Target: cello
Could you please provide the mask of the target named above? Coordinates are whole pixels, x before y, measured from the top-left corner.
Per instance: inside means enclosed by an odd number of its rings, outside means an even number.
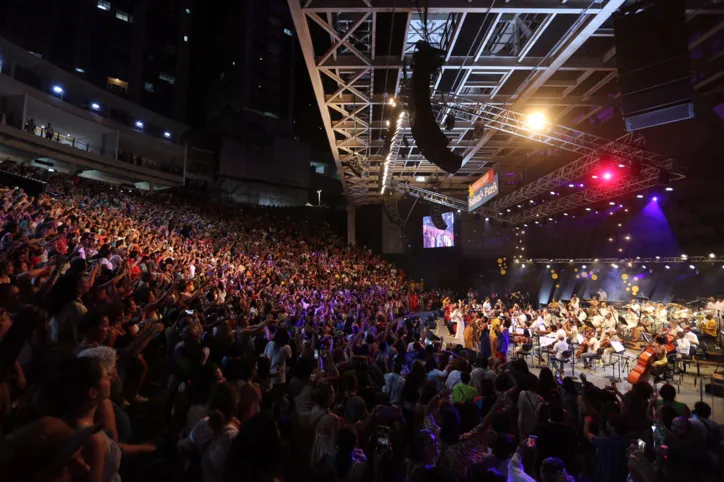
[[[665,347],[664,357],[676,348],[673,342],[673,335],[666,335],[666,343],[660,343],[656,346],[652,345],[647,346],[645,350],[639,355],[636,365],[629,374],[627,380],[632,385],[639,381],[641,377],[650,374],[657,375],[660,373],[649,373],[652,360],[656,353],[658,346],[661,346]]]

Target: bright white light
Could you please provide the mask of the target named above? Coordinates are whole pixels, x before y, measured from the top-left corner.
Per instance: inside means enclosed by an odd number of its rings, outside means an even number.
[[[546,264],[546,268],[549,268],[552,267],[548,264],[547,266]]]
[[[508,207],[506,210],[507,212],[511,212],[511,211]]]
[[[643,270],[644,269],[647,269],[646,265],[642,265]]]
[[[628,267],[632,267],[633,266],[631,262],[628,262],[627,265]]]
[[[642,194],[638,194],[636,197],[640,199],[642,199],[644,196]]]
[[[614,206],[616,203],[612,201],[608,203],[611,205]]]
[[[417,181],[415,182],[425,182],[425,177],[423,176],[416,176],[415,180]]]
[[[521,268],[525,268],[526,266],[527,265],[523,264],[522,263]]]
[[[563,213],[564,216],[568,216],[570,214],[566,213]]]
[[[51,168],[49,168],[48,171],[51,172],[55,172],[55,169]]]
[[[669,192],[673,191],[673,187],[666,187],[665,190]]]
[[[682,254],[681,257],[681,259],[686,260],[688,256],[686,254]]]
[[[545,126],[547,122],[545,115],[541,112],[534,112],[528,116],[527,123],[530,130],[538,131],[542,130]]]
[[[586,269],[586,265],[582,265],[582,269]]]
[[[144,127],[144,123],[141,121],[137,121],[136,120],[135,125],[137,128],[141,128],[142,129]]]
[[[457,213],[461,213],[461,209],[460,211],[458,208]]]
[[[573,184],[569,184],[568,187],[571,188],[572,188],[576,186]]]
[[[165,138],[169,138],[171,137],[171,133],[167,131],[165,133],[164,131],[164,136]]]
[[[100,105],[97,103],[92,103],[91,106],[92,109],[95,110],[100,110]]]
[[[620,168],[624,168],[626,166],[623,164],[618,164],[619,169]]]
[[[615,264],[610,265],[615,269],[619,268],[618,267],[618,265],[614,263]]]
[[[184,35],[183,40],[184,38],[184,42],[188,42],[188,36]]]
[[[486,216],[485,221],[489,221],[489,217],[487,217]]]
[[[529,200],[529,202],[534,204],[536,202],[533,200]]]
[[[84,73],[86,71],[83,68],[77,67],[76,66],[75,71],[80,73]]]
[[[586,211],[591,211],[591,209],[592,208],[588,207],[587,206]]]
[[[694,268],[695,270],[695,266],[693,265],[689,265],[689,268],[693,270]]]
[[[624,239],[627,241],[629,241],[631,238],[628,234]]]
[[[665,265],[665,269],[669,270],[670,268],[670,266],[669,265]]]
[[[660,256],[655,256],[655,257],[658,261],[660,258]]]
[[[714,253],[711,253],[708,255],[710,259],[714,259],[716,257]]]
[[[52,87],[52,91],[55,93],[59,94],[63,94],[64,93],[64,89],[60,86],[56,85]]]
[[[572,259],[570,259],[569,262],[572,263],[575,261]]]
[[[552,195],[556,195],[555,191],[551,191],[550,194]]]

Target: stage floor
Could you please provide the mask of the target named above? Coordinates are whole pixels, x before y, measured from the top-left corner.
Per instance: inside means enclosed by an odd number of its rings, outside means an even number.
[[[703,387],[710,382],[710,376],[717,369],[715,364],[705,363],[700,366],[701,377],[695,377],[696,371],[696,364],[690,364],[685,375],[681,379],[677,374],[674,381],[678,383],[677,400],[686,404],[692,410],[695,403],[701,400],[700,383],[704,401],[712,407],[712,414],[711,419],[724,425],[724,399],[706,393]],[[618,366],[608,366],[598,367],[595,372],[591,369],[584,369],[580,360],[575,366],[574,376],[579,379],[581,373],[585,374],[588,381],[601,388],[609,384],[612,378],[618,378],[619,374]],[[620,377],[617,387],[620,392],[625,394],[632,386],[626,381],[629,371],[636,363],[639,353],[627,348],[621,364]],[[530,365],[530,357],[525,357],[532,373],[538,375],[540,369],[537,362],[537,357],[534,356],[534,363]],[[455,337],[445,333],[442,337],[444,347],[450,343],[454,345],[459,342]],[[565,367],[565,376],[571,376],[571,363]],[[724,362],[719,371],[724,373]],[[625,366],[625,360],[628,360],[628,370]],[[538,350],[533,350],[535,356]],[[511,354],[513,349],[511,344]],[[547,360],[548,356],[543,356]]]

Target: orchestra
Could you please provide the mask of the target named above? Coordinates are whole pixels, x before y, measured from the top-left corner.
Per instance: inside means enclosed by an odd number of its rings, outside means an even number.
[[[494,355],[499,347],[498,340],[508,325],[514,356],[531,353],[533,345],[537,347],[539,360],[545,361],[541,354],[546,354],[550,365],[561,373],[564,363],[580,363],[583,369],[593,368],[594,363],[608,365],[615,363],[614,355],[623,353],[625,345],[640,352],[627,378],[629,382],[646,381],[663,373],[670,363],[691,359],[704,342],[716,348],[720,331],[719,307],[724,313],[724,303],[712,298],[703,310],[697,311],[677,303],[654,303],[647,300],[641,302],[635,298],[628,302],[611,302],[603,290],[589,300],[581,300],[574,294],[568,302],[553,298],[547,306],[536,309],[523,302],[524,296],[517,292],[509,295],[510,304],[507,308],[499,298],[494,305],[488,296],[480,303],[473,298],[455,303],[448,298],[444,302],[445,319],[455,342],[460,342],[467,349]]]

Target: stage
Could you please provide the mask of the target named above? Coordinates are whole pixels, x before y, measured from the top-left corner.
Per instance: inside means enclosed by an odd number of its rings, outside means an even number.
[[[696,362],[691,362],[687,370],[687,374],[675,376],[673,381],[678,391],[676,399],[693,409],[696,402],[702,400],[711,406],[712,410],[711,420],[724,425],[724,399],[705,392],[704,387],[711,382],[711,374],[715,372],[717,367],[716,363],[701,361],[697,372]],[[581,373],[585,374],[586,380],[603,389],[613,379],[618,379],[617,388],[622,394],[630,389],[632,385],[625,381],[631,369],[635,366],[640,352],[627,348],[620,356],[620,379],[619,375],[619,365],[609,365],[597,366],[596,370],[583,368],[583,364],[579,360],[573,368],[570,362],[566,364],[564,376],[575,376],[578,381]],[[444,347],[457,345],[460,341],[450,334],[444,324],[438,324],[437,336],[442,339]],[[540,370],[537,357],[538,353],[537,345],[532,351],[532,357],[525,356],[532,373],[537,375]],[[514,346],[511,342],[508,359],[513,359]],[[719,369],[720,373],[724,372],[724,362]],[[544,352],[543,357],[547,361],[548,357]]]

